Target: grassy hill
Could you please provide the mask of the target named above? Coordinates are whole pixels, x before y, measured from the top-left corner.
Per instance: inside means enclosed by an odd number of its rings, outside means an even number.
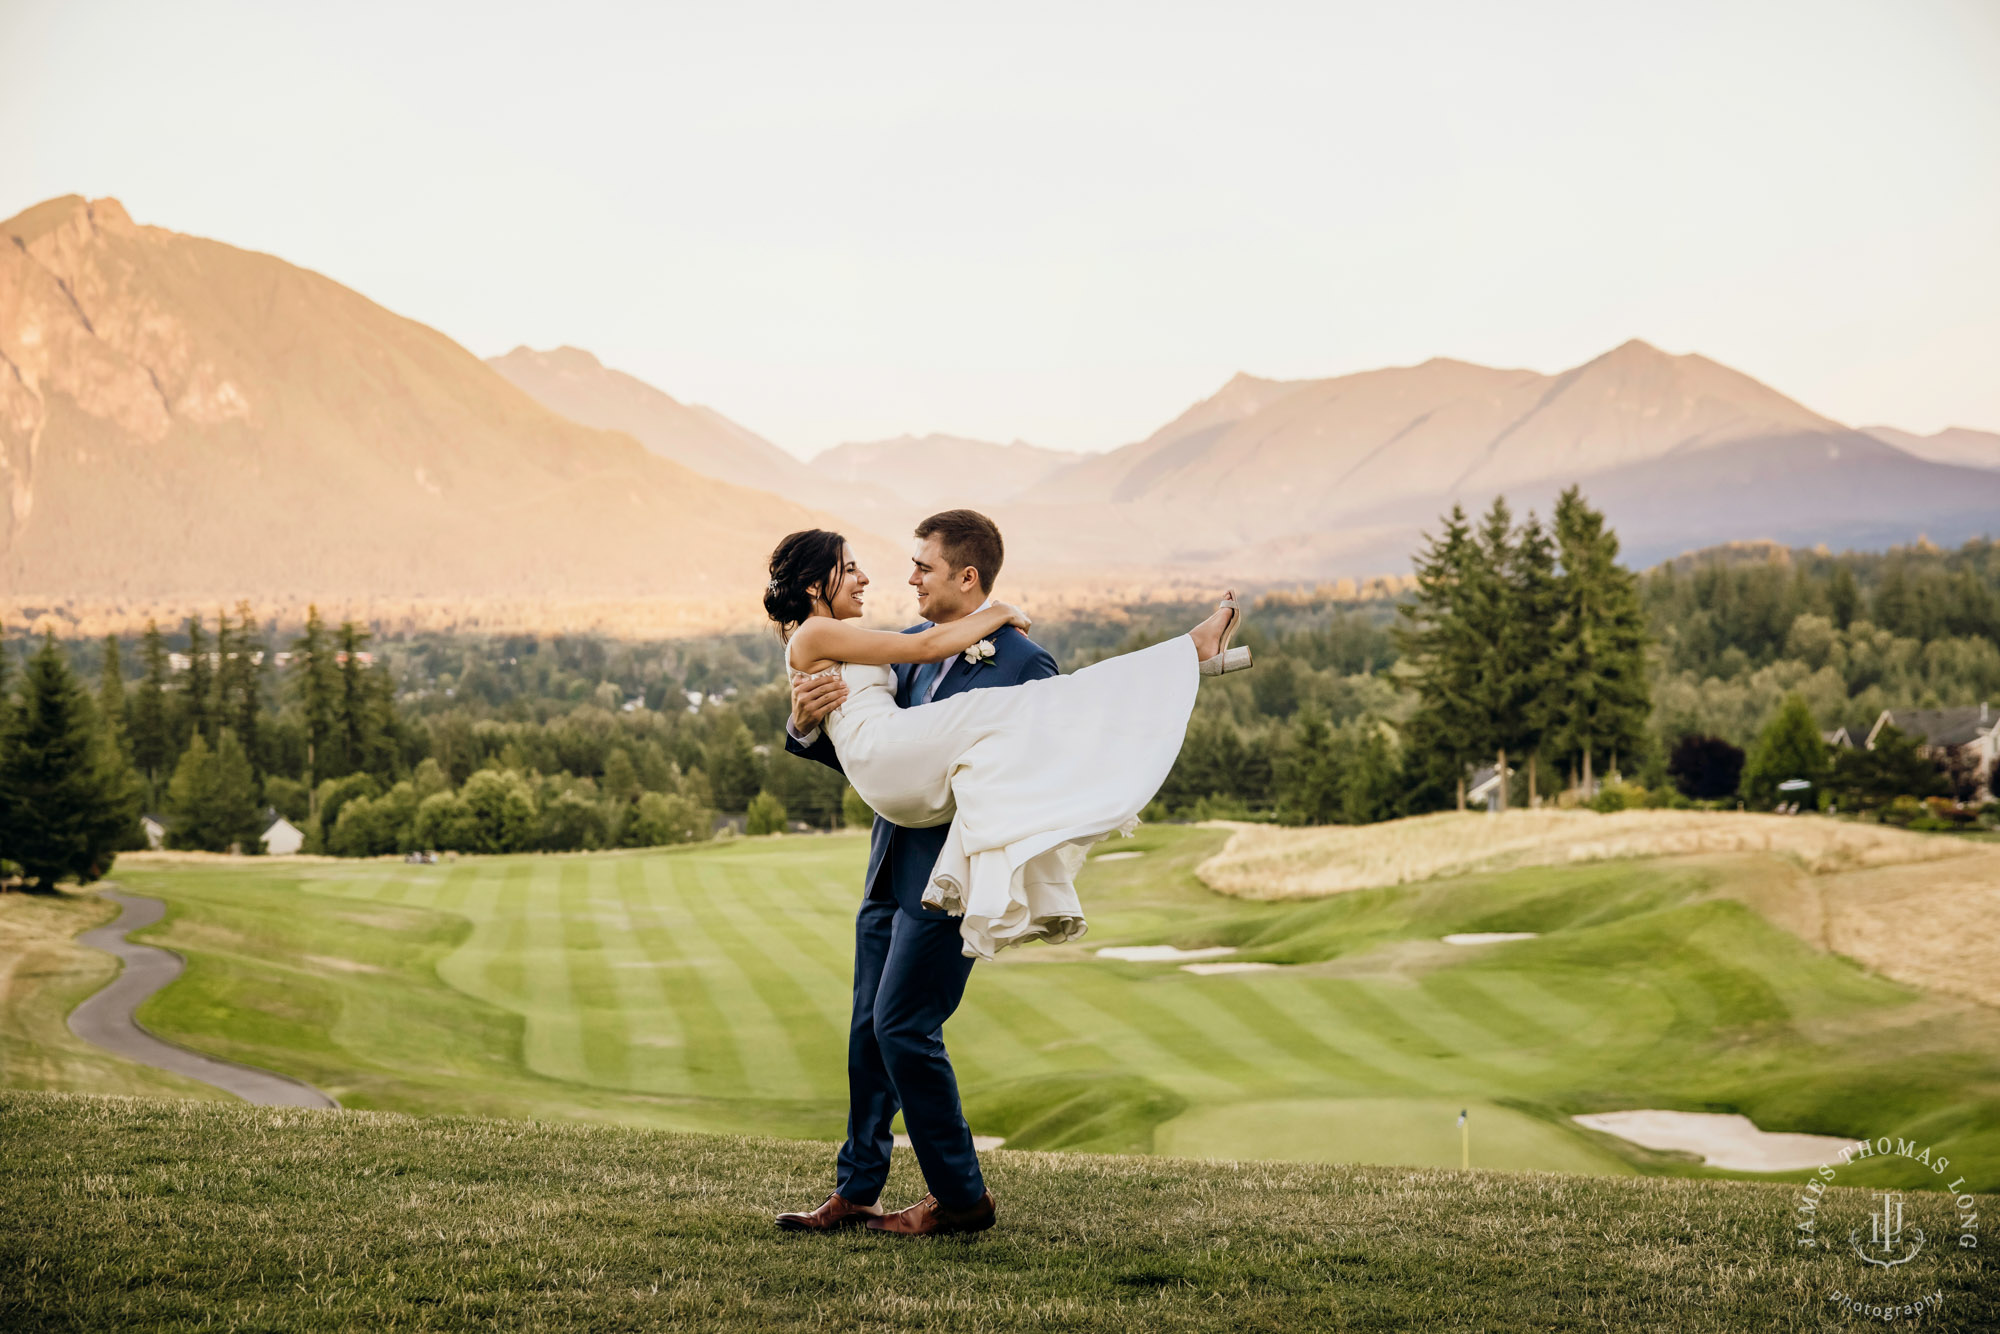
[[[816,1237],[777,1232],[770,1214],[816,1199],[830,1180],[829,1145],[574,1125],[248,1108],[221,1104],[1,1092],[0,1329],[629,1329],[1229,1331],[1460,1329],[1816,1330],[1847,1323],[1828,1292],[1877,1301],[1917,1295],[1911,1271],[1881,1271],[1792,1244],[1793,1189],[1754,1184],[1003,1152],[988,1155],[1001,1226],[978,1237],[915,1242],[866,1234]],[[1922,1291],[1942,1294],[1927,1328],[1990,1329],[2000,1322],[2000,1294],[1978,1253],[1941,1248],[1923,1274]],[[902,1154],[888,1194],[899,1203],[921,1192]],[[1840,1189],[1827,1204],[1864,1217],[1874,1197]]]
[[[1644,1108],[1744,1112],[1765,1129],[1853,1135],[1906,1134],[1953,1146],[1981,1189],[2000,1179],[2000,1016],[1988,1007],[1899,985],[1804,942],[1753,905],[1797,868],[1760,856],[1667,859],[1504,871],[1292,902],[1247,902],[1208,891],[1191,872],[1227,837],[1217,829],[1157,828],[1107,850],[1140,856],[1092,863],[1080,884],[1094,924],[1083,945],[1014,951],[979,969],[947,1034],[974,1129],[1020,1148],[1458,1166],[1457,1110],[1472,1109],[1474,1167],[1607,1174],[1720,1175],[1684,1156],[1652,1153],[1572,1124],[1574,1113]],[[474,859],[423,868],[394,862],[122,861],[119,882],[170,902],[168,921],[146,937],[188,956],[189,973],[140,1012],[147,1025],[190,1046],[305,1078],[353,1108],[549,1119],[827,1139],[842,1126],[852,912],[866,841],[847,837],[767,840],[632,854]],[[1105,944],[1234,946],[1236,959],[1280,966],[1222,977],[1092,957]],[[59,1069],[9,1066],[0,1084],[140,1092],[68,1080]],[[1469,950],[1440,944],[1445,933],[1536,930],[1538,939]]]

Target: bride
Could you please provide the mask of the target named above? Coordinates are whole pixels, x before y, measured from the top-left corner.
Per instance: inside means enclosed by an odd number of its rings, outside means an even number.
[[[1182,745],[1199,678],[1250,667],[1249,649],[1229,647],[1240,617],[1234,593],[1226,594],[1213,615],[1185,635],[1060,676],[1024,682],[1007,689],[970,690],[920,708],[898,708],[893,664],[940,662],[962,653],[971,670],[992,650],[987,638],[1010,624],[1027,630],[1030,619],[1016,607],[998,602],[955,621],[903,633],[860,629],[860,589],[868,582],[840,534],[810,529],[784,538],[772,555],[764,606],[786,644],[787,668],[795,678],[839,673],[849,694],[823,724],[849,781],[877,814],[897,825],[926,828],[950,820],[951,827],[924,894],[924,903],[960,916],[965,956],[990,959],[999,948],[1037,939],[1059,942],[1082,936],[1086,923],[1072,881],[1089,847],[1115,831],[1129,834],[1170,770]]]

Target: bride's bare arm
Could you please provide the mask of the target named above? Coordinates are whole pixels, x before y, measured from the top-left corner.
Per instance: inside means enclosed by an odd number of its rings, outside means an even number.
[[[997,603],[991,607],[946,624],[934,625],[920,632],[904,633],[869,630],[825,616],[809,619],[793,633],[794,657],[804,662],[827,661],[872,665],[936,662],[957,655],[1011,623],[1027,628],[1028,620],[1016,607]]]

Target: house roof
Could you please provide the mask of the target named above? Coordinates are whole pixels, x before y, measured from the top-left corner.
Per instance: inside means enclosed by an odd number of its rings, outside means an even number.
[[[1871,748],[1883,726],[1888,725],[1919,738],[1925,746],[1961,746],[1992,733],[2000,715],[1987,704],[1928,710],[1921,709],[1884,710],[1868,734],[1867,743]]]

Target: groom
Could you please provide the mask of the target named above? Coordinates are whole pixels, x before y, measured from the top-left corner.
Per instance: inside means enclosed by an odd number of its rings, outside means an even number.
[[[779,1214],[775,1222],[785,1229],[824,1231],[857,1225],[905,1236],[981,1231],[995,1222],[994,1197],[986,1190],[941,1029],[960,1003],[973,961],[963,954],[958,918],[925,906],[920,899],[950,827],[901,828],[878,817],[874,821],[864,897],[857,916],[853,1004],[848,1053],[850,1105],[846,1140],[839,1153],[836,1192],[811,1212]],[[926,623],[951,623],[981,608],[989,598],[1003,558],[1002,534],[988,517],[961,508],[933,515],[916,527],[911,583]],[[975,688],[1008,686],[1058,674],[1050,655],[1010,625],[990,638],[995,653],[975,667],[958,655],[941,663],[896,666],[897,705],[916,708]],[[818,725],[845,698],[846,688],[836,676],[793,681],[793,712],[787,723],[787,750],[840,769],[834,749]],[[878,1202],[890,1166],[893,1118],[900,1108],[930,1194],[911,1208],[886,1214]]]

